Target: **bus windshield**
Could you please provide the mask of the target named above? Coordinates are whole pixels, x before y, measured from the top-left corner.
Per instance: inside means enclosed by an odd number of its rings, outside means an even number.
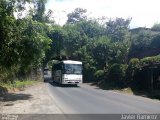
[[[65,67],[65,74],[82,74],[82,64],[66,64],[64,65]]]

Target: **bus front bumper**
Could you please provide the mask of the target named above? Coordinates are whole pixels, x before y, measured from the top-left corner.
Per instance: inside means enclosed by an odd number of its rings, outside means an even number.
[[[82,83],[82,80],[64,80],[63,84],[77,84]]]

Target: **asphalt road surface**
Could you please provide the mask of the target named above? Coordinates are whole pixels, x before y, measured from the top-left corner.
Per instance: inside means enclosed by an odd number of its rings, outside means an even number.
[[[48,89],[54,101],[59,109],[65,114],[123,114],[127,113],[130,114],[137,113],[135,114],[142,113],[160,113],[160,101],[132,95],[128,95],[105,90],[98,89],[86,84],[81,84],[77,86],[79,87],[69,86],[62,86],[52,82],[48,83],[47,82]],[[50,74],[49,72],[49,75],[44,77],[51,81]]]

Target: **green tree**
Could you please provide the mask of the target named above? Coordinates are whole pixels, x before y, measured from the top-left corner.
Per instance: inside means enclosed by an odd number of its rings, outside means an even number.
[[[150,30],[142,29],[137,32],[135,33],[132,33],[131,38],[131,46],[129,55],[131,59],[131,57],[138,58],[142,58],[146,56],[148,52],[148,50],[151,50],[151,46],[152,40],[155,35],[155,33],[154,33]]]
[[[66,25],[68,26],[64,26],[64,29],[67,33],[67,39],[65,39],[64,44],[64,45],[67,55],[71,57],[72,58],[77,50],[79,50],[85,43],[86,45],[86,42],[87,36],[83,34],[82,36],[81,31],[79,31],[79,27],[78,29],[77,25],[72,25],[74,26],[70,25]]]
[[[52,26],[50,30],[47,34],[48,36],[52,41],[50,45],[51,50],[50,48],[46,53],[46,62],[50,60],[51,59],[58,59],[58,57],[63,57],[61,56],[65,55],[64,50],[65,49],[64,46],[64,42],[67,38],[66,32],[59,26]]]
[[[154,31],[160,31],[160,23],[157,23],[153,25],[151,29]]]
[[[73,24],[86,19],[88,17],[84,14],[88,11],[86,9],[78,8],[76,8],[73,12],[68,14],[67,16],[68,18],[67,23]]]
[[[93,42],[92,45],[89,46],[91,51],[91,54],[93,58],[96,62],[96,65],[97,69],[104,69],[102,70],[106,69],[106,65],[107,67],[109,62],[110,46],[109,48],[110,44],[110,40],[105,36],[101,36],[103,37],[100,37]]]
[[[110,37],[113,42],[124,41],[125,41],[129,40],[130,36],[129,31],[129,26],[131,19],[126,19],[126,20],[122,18],[117,18],[114,20],[110,19],[106,24],[106,34]]]
[[[44,16],[45,10],[45,3],[48,1],[46,0],[33,0],[34,7],[34,11],[32,16],[33,18],[33,20],[35,20],[39,22],[44,22],[45,18]]]
[[[48,49],[48,45],[50,42],[50,40],[45,32],[49,29],[46,25],[30,19],[25,18],[21,19],[15,19],[14,14],[12,14],[16,11],[23,11],[25,8],[25,3],[31,1],[27,0],[21,0],[23,1],[18,0],[6,1],[8,0],[3,0],[0,4],[0,14],[1,12],[0,19],[0,34],[1,38],[0,51],[0,72],[1,80],[5,80],[5,78],[7,78],[6,80],[14,79],[14,78],[18,73],[23,72],[24,74],[28,72],[33,68],[35,68],[39,67],[45,55],[46,48],[47,49]]]
[[[105,35],[105,27],[101,25],[95,20],[83,20],[81,21],[76,24],[77,28],[76,28],[79,32],[80,30],[81,35],[85,35],[89,37],[90,38],[96,38],[97,36],[97,38],[102,36]]]
[[[44,24],[34,21],[30,20],[26,19],[28,20],[23,20],[20,26],[22,30],[20,31],[22,32],[21,34],[23,35],[21,40],[20,43],[20,48],[19,46],[21,53],[20,51],[21,61],[22,62],[21,67],[23,67],[25,68],[30,66],[35,67],[39,67],[37,66],[41,65],[42,61],[43,60],[45,56],[45,51],[49,48],[48,44],[49,45],[51,41],[48,37],[46,33],[47,26],[44,25]],[[26,29],[23,29],[24,28]]]

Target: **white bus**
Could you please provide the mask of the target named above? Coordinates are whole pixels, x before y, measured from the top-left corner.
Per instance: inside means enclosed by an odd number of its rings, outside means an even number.
[[[82,83],[83,79],[82,81],[82,62],[78,61],[66,60],[64,60],[57,63],[58,64],[53,64],[52,69],[52,80],[61,84],[72,84],[77,85],[78,83]]]

